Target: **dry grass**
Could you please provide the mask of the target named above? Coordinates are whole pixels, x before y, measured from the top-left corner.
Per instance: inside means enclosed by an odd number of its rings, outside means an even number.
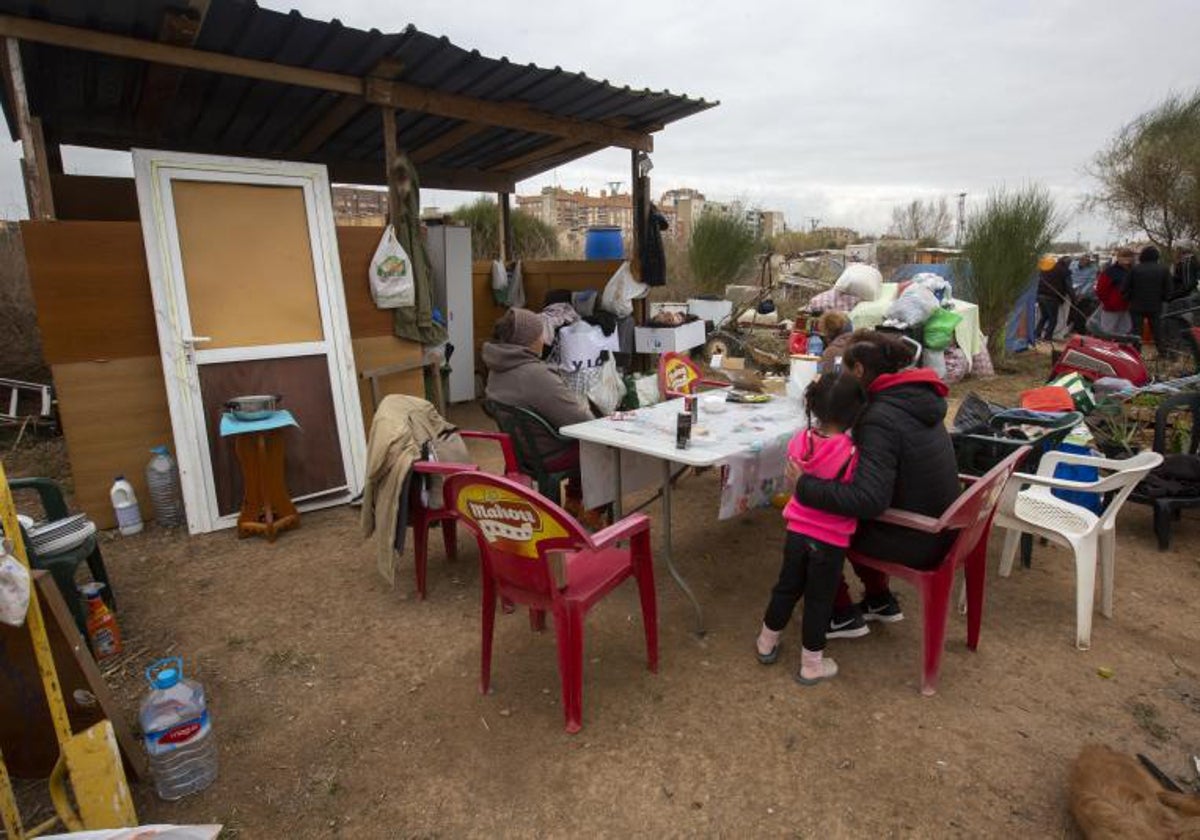
[[[0,344],[0,377],[39,382],[49,382],[50,374],[43,358],[34,302],[30,288],[19,227],[15,222],[0,223],[0,334],[4,337]]]

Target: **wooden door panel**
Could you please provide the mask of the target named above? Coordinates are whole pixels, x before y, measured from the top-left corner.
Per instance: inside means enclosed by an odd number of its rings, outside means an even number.
[[[292,412],[300,426],[286,431],[286,475],[289,492],[294,499],[345,486],[347,481],[343,465],[326,357],[320,355],[199,365],[198,370],[219,515],[237,514],[242,500],[243,487],[232,439],[219,437],[219,425],[224,403],[233,397],[258,394],[278,394],[283,396],[283,406]]]

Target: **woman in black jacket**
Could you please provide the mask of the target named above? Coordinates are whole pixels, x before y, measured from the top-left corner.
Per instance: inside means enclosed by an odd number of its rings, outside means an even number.
[[[850,547],[855,551],[918,568],[930,568],[942,560],[949,540],[872,520],[890,507],[938,518],[960,494],[953,444],[944,426],[946,386],[931,369],[906,370],[913,351],[895,337],[863,329],[855,334],[842,359],[843,369],[859,379],[868,392],[868,405],[853,432],[860,460],[850,483],[799,476],[795,497],[804,505],[861,520]],[[854,605],[844,580],[840,585],[829,637],[857,637],[868,633],[867,620],[891,622],[904,618],[897,601],[890,591],[887,575],[858,565],[854,569],[866,588],[863,602]]]
[[[1162,310],[1170,289],[1170,270],[1159,262],[1160,254],[1157,248],[1148,245],[1140,251],[1138,264],[1133,267],[1129,277],[1129,306],[1134,335],[1142,336],[1143,322],[1148,321],[1156,350],[1161,352],[1160,340]]]

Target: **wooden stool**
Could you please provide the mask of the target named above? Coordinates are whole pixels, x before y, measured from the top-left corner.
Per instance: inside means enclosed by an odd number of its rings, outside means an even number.
[[[300,526],[299,514],[290,497],[285,478],[285,444],[282,427],[270,430],[249,432],[236,435],[235,450],[243,474],[244,495],[237,525],[239,538],[264,533],[270,542],[274,542],[279,531]]]

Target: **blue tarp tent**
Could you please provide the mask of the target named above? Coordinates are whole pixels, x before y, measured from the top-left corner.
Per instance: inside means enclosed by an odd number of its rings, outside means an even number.
[[[1017,300],[1006,329],[1006,348],[1008,352],[1015,352],[1027,349],[1033,344],[1033,333],[1036,322],[1036,298],[1037,278],[1035,275],[1026,290]],[[890,282],[903,282],[920,273],[932,273],[944,278],[954,285],[956,272],[965,270],[969,271],[969,267],[963,260],[949,263],[933,264],[905,264],[896,269],[890,278]]]

